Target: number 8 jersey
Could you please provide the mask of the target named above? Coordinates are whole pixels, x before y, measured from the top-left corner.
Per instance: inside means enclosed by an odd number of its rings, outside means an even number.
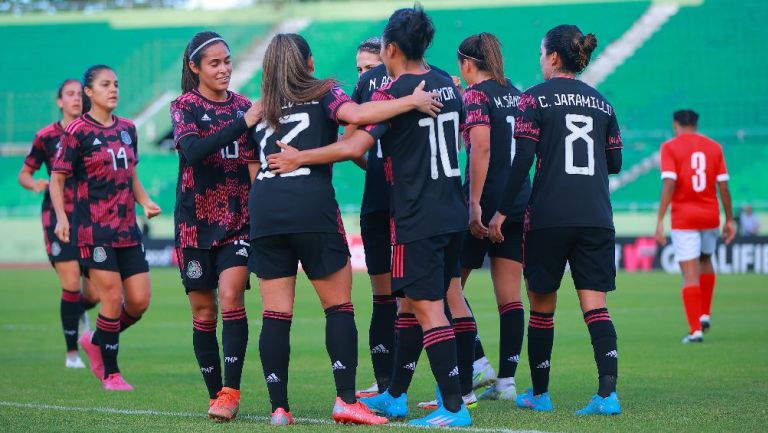
[[[381,88],[374,94],[372,100],[390,100],[410,95],[422,80],[426,82],[424,90],[438,94],[440,100],[444,105],[436,119],[414,109],[377,125],[368,125],[365,129],[374,139],[381,139],[386,179],[390,186],[390,205],[392,244],[402,244],[439,235],[464,231],[468,229],[468,211],[461,184],[461,176],[458,159],[459,145],[459,129],[464,120],[464,112],[460,94],[450,78],[433,69],[421,74],[404,74]]]
[[[515,139],[530,139],[537,142],[536,149],[537,160],[532,192],[527,212],[528,230],[550,227],[598,227],[614,229],[610,199],[606,151],[619,151],[622,147],[621,137],[614,109],[600,93],[582,81],[568,78],[556,77],[528,89],[522,96],[518,105],[521,115],[516,120]]]

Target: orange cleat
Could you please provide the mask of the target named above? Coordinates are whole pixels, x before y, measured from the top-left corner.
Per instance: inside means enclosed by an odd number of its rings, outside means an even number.
[[[333,410],[332,418],[336,423],[370,425],[376,425],[385,424],[388,422],[387,418],[376,415],[368,409],[368,407],[358,401],[352,404],[345,403],[340,397],[337,396]]]
[[[271,415],[270,424],[276,426],[287,425],[291,425],[295,423],[295,421],[291,413],[286,411],[282,408],[277,408]]]
[[[223,387],[221,391],[218,391],[217,398],[210,407],[208,412],[209,418],[219,422],[228,422],[234,419],[237,415],[239,411],[240,391],[229,387]]]

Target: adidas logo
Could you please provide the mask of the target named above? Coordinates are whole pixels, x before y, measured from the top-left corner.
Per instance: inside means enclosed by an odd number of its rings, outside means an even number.
[[[457,366],[456,366],[449,372],[448,376],[451,377],[457,376],[459,375],[459,371]]]
[[[211,121],[211,119],[207,114],[207,113],[203,115],[201,119],[203,121]]]
[[[382,344],[380,344],[371,349],[371,354],[386,354],[390,353],[388,349]]]
[[[279,377],[274,374],[273,372],[266,377],[266,382],[269,383],[279,383],[280,381]]]
[[[237,255],[245,257],[248,257],[248,252],[246,248],[244,247],[240,249],[236,252],[236,256]]]
[[[94,146],[102,144],[102,142],[97,138],[95,138],[92,144]]]
[[[211,367],[202,367],[201,366],[200,371],[205,374],[208,373],[212,373],[214,370],[214,366],[209,366]]]
[[[480,341],[480,336],[478,333],[475,338],[475,341]]]
[[[408,370],[415,371],[417,363],[415,362],[412,362],[405,364],[401,367]]]
[[[238,357],[230,356],[224,358],[226,364],[227,363],[232,363],[232,364],[237,362],[238,361]]]
[[[612,350],[605,354],[606,357],[618,358],[617,350]]]
[[[519,363],[520,356],[519,355],[515,355],[510,357],[506,360],[509,362]]]
[[[105,349],[110,350],[112,350],[117,351],[118,349],[119,343],[112,345],[108,344],[105,344]]]
[[[541,363],[536,366],[537,369],[545,369],[550,367],[550,362],[551,361],[547,360]]]
[[[341,362],[337,360],[332,364],[332,368],[334,371],[339,370],[345,370],[346,368],[346,366],[341,363]]]

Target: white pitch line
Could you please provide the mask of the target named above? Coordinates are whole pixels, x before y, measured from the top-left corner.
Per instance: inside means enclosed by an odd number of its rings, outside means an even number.
[[[0,406],[10,407],[23,409],[53,411],[67,411],[74,412],[131,415],[142,415],[183,418],[206,418],[204,413],[162,411],[141,409],[122,409],[103,407],[78,407],[30,403],[24,403],[9,401],[0,401]],[[456,431],[462,431],[476,433],[550,433],[548,432],[533,430],[518,430],[499,428],[453,427],[454,428],[442,427],[431,427],[430,430]],[[326,419],[304,418],[299,417],[295,420],[301,424],[331,425],[335,422]],[[248,415],[238,415],[238,419],[244,419],[258,421],[268,421],[271,419],[266,416]],[[388,427],[422,429],[423,427],[411,426],[405,423],[396,422],[383,425]]]

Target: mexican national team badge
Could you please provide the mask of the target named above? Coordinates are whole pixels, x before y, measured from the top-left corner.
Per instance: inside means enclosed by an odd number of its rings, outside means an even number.
[[[57,256],[61,253],[61,249],[60,244],[56,241],[54,241],[51,245],[51,253],[53,256]]]
[[[187,276],[192,279],[199,279],[202,275],[202,268],[199,262],[195,260],[193,260],[188,263],[187,268]]]
[[[121,134],[121,139],[124,144],[128,145],[132,144],[132,140],[130,134],[126,131],[121,131],[120,136]]]
[[[102,247],[95,247],[93,251],[93,258],[94,262],[100,263],[106,261],[107,257],[105,249]]]

